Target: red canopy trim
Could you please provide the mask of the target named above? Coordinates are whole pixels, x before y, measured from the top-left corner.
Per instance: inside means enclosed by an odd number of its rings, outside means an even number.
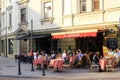
[[[95,30],[87,30],[77,31],[69,32],[57,33],[53,33],[52,35],[52,39],[56,39],[67,38],[72,38],[85,37],[91,37],[89,36],[96,37],[97,35],[97,29],[93,29]]]

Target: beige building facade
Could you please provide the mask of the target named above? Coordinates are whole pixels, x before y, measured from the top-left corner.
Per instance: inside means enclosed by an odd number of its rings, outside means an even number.
[[[0,54],[3,56],[10,57],[14,57],[14,55],[21,53],[26,54],[32,49],[35,51],[45,50],[48,54],[53,49],[58,52],[62,52],[62,50],[66,49],[71,48],[71,50],[75,50],[80,48],[83,52],[88,51],[96,51],[98,50],[102,52],[100,53],[106,53],[107,48],[113,48],[120,47],[120,40],[119,36],[120,36],[119,30],[119,26],[120,15],[119,17],[120,9],[120,1],[118,0],[109,0],[109,2],[106,0],[1,0],[1,17],[0,15],[1,21],[1,32],[0,36],[1,40],[1,52]]]

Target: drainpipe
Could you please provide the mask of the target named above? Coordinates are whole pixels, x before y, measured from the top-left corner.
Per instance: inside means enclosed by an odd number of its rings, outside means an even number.
[[[74,25],[74,18],[73,20],[74,17],[72,9],[73,5],[72,7],[72,0],[71,1],[71,9],[72,21],[72,28]]]
[[[104,15],[105,11],[104,10],[104,0],[102,2],[102,10],[104,11],[103,14],[103,23],[105,23],[104,17],[105,19]]]
[[[120,43],[119,45],[120,39],[119,41],[120,37],[119,39],[120,31],[119,33],[120,29],[120,16],[119,18],[119,22],[117,26],[117,35],[118,47],[120,47]]]

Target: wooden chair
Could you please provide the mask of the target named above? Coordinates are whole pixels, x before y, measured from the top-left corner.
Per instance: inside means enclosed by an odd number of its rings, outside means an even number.
[[[68,69],[70,70],[71,67],[70,64],[71,66],[70,62],[68,63],[64,63],[63,65],[63,69],[67,68]]]
[[[68,69],[70,70],[71,66],[71,63],[69,55],[67,58],[69,61],[70,62],[64,62],[63,65],[63,69],[67,68]]]
[[[107,58],[107,62],[105,66],[107,72],[108,71],[113,71],[113,60],[114,59],[110,58],[108,60]]]
[[[90,57],[88,58],[90,66],[90,71],[99,71],[100,70],[100,66],[101,65],[97,64],[90,59]],[[92,58],[93,60],[93,57]]]
[[[94,62],[91,61],[90,58],[86,58],[89,60],[90,67],[90,71],[99,71],[99,65]]]
[[[80,60],[81,64],[81,67],[84,69],[86,67],[87,61],[87,57],[85,55],[81,57],[81,62]]]
[[[99,65],[93,62],[91,62],[90,71],[95,71],[95,70],[99,71]]]

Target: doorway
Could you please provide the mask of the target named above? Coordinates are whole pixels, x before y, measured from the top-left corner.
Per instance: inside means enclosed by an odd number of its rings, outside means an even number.
[[[96,34],[98,35],[95,37],[88,37],[76,38],[76,49],[81,49],[83,53],[86,52],[91,52],[92,51],[93,52],[100,51],[102,55],[102,51],[103,39],[103,34],[104,33],[100,32]]]
[[[39,51],[43,50],[47,52],[49,54],[51,50],[51,39],[48,37],[44,38],[37,38],[36,41],[36,50]]]

